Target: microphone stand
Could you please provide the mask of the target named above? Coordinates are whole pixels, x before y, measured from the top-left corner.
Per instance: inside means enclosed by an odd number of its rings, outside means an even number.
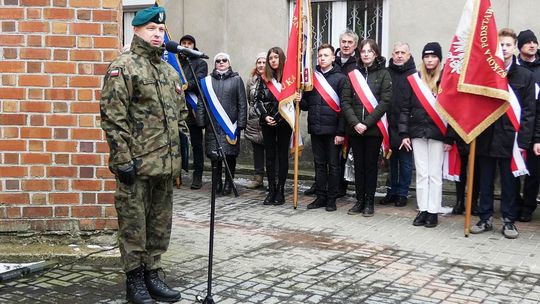
[[[218,178],[217,173],[216,160],[212,162],[212,175],[211,198],[210,224],[209,247],[208,274],[207,289],[207,293],[204,299],[200,296],[196,296],[197,301],[204,304],[213,304],[215,303],[212,297],[212,277],[213,255],[214,236],[215,224],[215,203],[217,187],[217,182]],[[215,126],[212,117],[213,115],[209,109],[208,103],[203,92],[202,91],[198,80],[196,79],[195,83],[198,91],[209,122],[211,131],[216,141],[217,149],[211,152],[217,160],[224,162],[226,174],[232,184],[232,189],[235,196],[236,197],[240,196],[234,182],[226,159],[221,145],[218,139]],[[182,58],[186,60],[192,74],[195,78],[197,77],[191,63],[189,57],[182,54]]]

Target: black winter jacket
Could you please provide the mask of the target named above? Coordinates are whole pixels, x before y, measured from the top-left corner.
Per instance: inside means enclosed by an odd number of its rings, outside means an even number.
[[[256,90],[255,97],[255,105],[259,114],[260,112],[259,122],[261,126],[266,126],[266,116],[273,116],[277,124],[287,123],[281,116],[279,112],[279,102],[268,88],[266,83],[263,80]]]
[[[410,98],[404,98],[400,106],[400,113],[398,125],[399,135],[402,138],[421,138],[438,140],[450,144],[454,141],[444,135],[436,125],[424,108],[415,94],[408,80],[407,80],[405,91],[402,93],[406,96],[410,96]]]
[[[300,103],[300,108],[305,111],[308,111],[308,133],[314,135],[338,135],[343,136],[344,134],[345,121],[341,112],[338,113],[333,110],[321,96],[315,88],[311,91],[305,92]],[[334,64],[332,69],[323,75],[339,97],[342,105],[345,100],[349,100],[352,96],[349,82],[347,78],[336,64]],[[316,69],[322,73],[318,65]]]
[[[342,106],[342,111],[346,121],[346,134],[353,136],[374,136],[383,137],[378,127],[377,123],[386,112],[388,110],[392,96],[392,83],[390,75],[385,66],[385,57],[377,57],[374,63],[368,69],[356,67],[366,79],[368,85],[378,102],[377,106],[371,114],[364,107],[354,90],[351,90],[353,94],[353,98],[344,102]],[[358,134],[354,128],[359,122],[367,126],[367,130],[362,135]]]
[[[342,63],[341,57],[340,54],[340,49],[337,49],[335,53],[336,59],[335,58],[335,63],[340,67],[342,72],[346,75],[357,67],[358,57],[356,54],[356,52],[350,57],[348,59],[345,63]]]
[[[520,128],[518,134],[517,141],[519,148],[524,149],[530,148],[535,111],[535,92],[534,83],[531,72],[522,66],[517,65],[514,59],[507,76],[510,85],[514,91],[519,101],[521,107]],[[504,114],[479,135],[477,139],[477,155],[499,158],[511,158],[515,134],[515,130],[506,114]]]
[[[233,123],[237,122],[238,133],[237,137],[238,141],[235,145],[231,145],[226,139],[226,133],[219,125],[213,115],[210,113],[215,127],[216,127],[217,138],[222,147],[225,155],[230,155],[237,156],[240,151],[240,146],[239,142],[240,136],[240,130],[245,129],[247,122],[247,102],[244,84],[240,76],[235,72],[230,69],[224,74],[220,74],[215,70],[210,74],[213,88],[215,93],[219,100],[223,108]],[[216,139],[210,130],[205,131],[206,154],[210,157],[214,154],[211,153],[217,149]],[[206,127],[209,123],[205,108],[200,101],[197,107],[197,122],[200,127]]]
[[[184,93],[193,92],[200,100],[200,95],[197,87],[196,82],[208,75],[208,65],[204,60],[200,58],[196,58],[190,59],[193,69],[196,75],[196,78],[193,74],[189,66],[189,63],[180,56],[179,55],[179,60],[181,64],[182,69],[185,75],[188,82],[188,86]],[[189,112],[186,122],[191,125],[197,124],[196,123],[194,112],[190,104],[186,102]]]
[[[526,62],[519,58],[518,60],[519,64],[531,71],[533,75],[533,79],[537,85],[540,85],[540,49],[536,55],[535,61],[531,62]],[[536,109],[535,114],[535,119],[532,138],[532,144],[540,143],[540,111]],[[539,109],[540,105],[538,104],[540,96],[536,95],[536,107]]]
[[[412,98],[417,98],[413,94],[407,79],[409,75],[416,73],[416,68],[413,56],[411,56],[409,60],[402,65],[395,65],[392,59],[390,59],[388,68],[392,81],[392,99],[390,104],[390,108],[387,113],[387,117],[389,126],[389,132],[391,149],[397,151],[402,142],[402,138],[399,134],[398,126],[399,116],[401,111],[400,104],[407,102]]]

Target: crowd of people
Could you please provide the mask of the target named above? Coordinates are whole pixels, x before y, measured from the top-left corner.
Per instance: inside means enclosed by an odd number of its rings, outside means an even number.
[[[442,212],[443,164],[448,153],[458,153],[461,160],[460,178],[456,183],[456,200],[452,214],[464,213],[469,147],[445,121],[435,108],[443,67],[442,49],[438,42],[427,42],[422,51],[420,64],[416,64],[408,44],[404,42],[395,42],[388,65],[374,39],[359,40],[357,33],[347,29],[340,35],[338,50],[329,44],[322,44],[317,50],[317,64],[314,74],[314,89],[296,97],[302,111],[307,111],[307,128],[310,135],[314,158],[315,182],[305,194],[315,194],[315,200],[307,205],[307,209],[325,208],[329,212],[337,210],[336,200],[345,195],[348,186],[344,176],[346,157],[351,150],[354,167],[355,204],[347,211],[349,215],[361,214],[367,217],[374,215],[379,159],[381,154],[388,159],[390,171],[386,196],[378,204],[405,207],[408,203],[408,193],[414,171],[416,175],[416,200],[419,212],[411,224],[430,228],[438,226],[438,214]],[[519,127],[517,131],[507,115],[503,115],[478,137],[478,148],[475,155],[475,174],[473,192],[472,215],[479,215],[479,222],[471,228],[471,233],[479,233],[493,229],[493,198],[495,171],[498,165],[501,180],[501,209],[503,225],[502,234],[508,238],[516,238],[519,234],[514,221],[530,221],[535,208],[539,185],[540,115],[536,114],[537,91],[534,84],[540,82],[540,55],[536,36],[528,29],[517,35],[512,29],[502,29],[499,34],[511,90],[520,106]],[[253,149],[254,178],[246,188],[253,189],[262,187],[264,172],[268,183],[268,192],[262,201],[262,205],[280,205],[285,203],[284,185],[288,175],[289,151],[292,129],[279,113],[278,105],[285,55],[281,47],[273,47],[265,53],[259,53],[245,89],[247,98],[247,110],[236,104],[232,107],[225,101],[221,101],[230,119],[238,117],[238,132],[245,128],[245,138],[249,140]],[[524,179],[523,192],[519,178],[511,167],[514,148],[526,155],[528,175]],[[200,189],[200,173],[194,171],[192,189]],[[237,152],[226,155],[233,168],[235,163]],[[194,47],[194,37],[186,35],[179,42],[189,39],[192,43],[185,47]],[[195,154],[203,149],[193,146],[194,159],[198,159]],[[222,64],[216,60],[213,76]],[[230,195],[230,190],[224,186],[222,195]],[[238,102],[245,100],[239,93]]]
[[[536,111],[540,78],[540,57],[536,35],[530,30],[521,31],[518,36],[512,29],[500,29],[499,39],[506,68],[514,116],[504,114],[479,135],[475,158],[476,172],[472,190],[465,187],[469,147],[444,120],[437,111],[435,105],[444,66],[441,45],[436,42],[425,43],[418,67],[406,42],[395,42],[388,65],[374,39],[360,40],[355,32],[346,29],[340,36],[338,50],[328,43],[318,46],[313,90],[296,95],[295,100],[303,111],[307,111],[308,132],[311,136],[316,181],[309,191],[317,196],[309,205],[307,209],[325,208],[328,212],[337,211],[336,200],[345,195],[348,184],[345,178],[347,158],[351,150],[354,166],[355,204],[346,212],[351,215],[374,216],[379,157],[389,158],[390,170],[389,186],[385,197],[378,202],[382,205],[407,206],[413,168],[416,173],[416,198],[418,211],[412,225],[431,228],[438,226],[438,215],[442,209],[442,183],[445,154],[458,153],[462,161],[461,175],[456,184],[456,203],[451,213],[463,214],[465,191],[473,192],[473,212],[480,219],[471,229],[471,234],[493,230],[493,208],[495,171],[499,168],[501,191],[502,233],[507,238],[518,238],[515,221],[529,222],[536,207],[540,180],[540,111]],[[217,193],[230,196],[243,131],[253,150],[254,179],[246,187],[251,189],[262,188],[265,173],[268,187],[261,205],[281,205],[286,202],[285,187],[289,166],[289,152],[292,130],[278,109],[286,53],[278,46],[256,55],[246,86],[239,74],[233,70],[231,56],[223,51],[214,56],[210,73],[204,60],[178,57],[188,82],[184,88],[177,71],[162,59],[166,16],[163,8],[155,6],[139,11],[132,22],[135,32],[130,48],[110,64],[106,75],[100,101],[101,121],[110,149],[109,167],[116,177],[115,205],[119,224],[119,245],[126,276],[126,298],[133,303],[176,302],[181,294],[170,287],[159,277],[161,255],[168,249],[171,228],[173,179],[180,175],[181,133],[189,133],[193,158],[191,190],[201,189],[205,155],[210,161],[217,178]],[[196,49],[196,38],[186,34],[179,41],[184,48]],[[516,169],[515,160],[521,156],[526,164]],[[224,159],[231,173],[222,178]],[[523,192],[519,176],[528,171],[523,181]]]

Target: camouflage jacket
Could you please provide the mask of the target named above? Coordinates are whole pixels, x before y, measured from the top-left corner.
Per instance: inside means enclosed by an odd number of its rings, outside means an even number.
[[[176,176],[180,175],[180,154],[179,125],[185,126],[184,121],[187,115],[187,111],[184,94],[181,88],[179,76],[173,67],[160,59],[164,49],[155,47],[135,35],[130,49],[112,62],[109,67],[105,78],[100,100],[101,126],[105,133],[110,150],[109,167],[114,174],[117,168],[127,168],[132,162],[135,166],[139,176],[147,176],[170,175]]]

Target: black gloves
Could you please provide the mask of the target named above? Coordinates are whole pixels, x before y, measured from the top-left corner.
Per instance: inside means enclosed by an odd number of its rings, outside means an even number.
[[[136,170],[133,164],[130,165],[130,166],[125,169],[117,169],[117,175],[119,180],[124,184],[130,186],[134,184],[136,176]]]

